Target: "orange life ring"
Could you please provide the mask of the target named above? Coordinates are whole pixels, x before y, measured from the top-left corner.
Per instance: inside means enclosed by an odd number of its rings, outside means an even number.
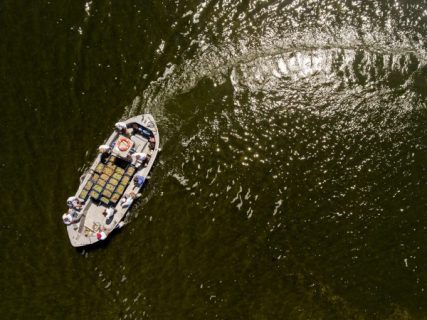
[[[117,144],[118,149],[123,152],[127,151],[131,146],[131,143],[128,138],[122,137],[118,139]]]

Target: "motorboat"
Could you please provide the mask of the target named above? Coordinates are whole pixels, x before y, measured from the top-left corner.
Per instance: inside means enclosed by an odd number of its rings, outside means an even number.
[[[122,226],[124,219],[135,200],[140,196],[140,192],[144,185],[150,177],[150,173],[159,151],[159,132],[153,116],[149,114],[142,114],[117,123],[114,131],[101,147],[102,151],[98,155],[90,167],[80,178],[80,184],[75,195],[68,199],[69,212],[63,216],[71,244],[75,247],[80,247],[90,245],[106,239],[116,229]]]

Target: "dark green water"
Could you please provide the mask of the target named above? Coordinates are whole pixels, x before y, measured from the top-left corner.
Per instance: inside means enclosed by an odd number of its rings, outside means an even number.
[[[427,319],[427,69],[426,65],[427,1],[269,1],[218,0],[195,1],[1,1],[0,6],[0,246],[0,319]],[[96,156],[96,147],[108,136],[116,120],[149,111],[158,119],[163,151],[142,200],[133,209],[129,224],[99,248],[83,251],[72,248],[61,220],[66,198],[78,188],[78,178]]]

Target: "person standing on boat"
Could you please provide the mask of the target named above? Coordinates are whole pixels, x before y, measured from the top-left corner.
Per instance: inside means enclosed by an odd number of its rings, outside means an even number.
[[[104,144],[99,146],[98,149],[101,154],[101,162],[104,163],[106,162],[106,160],[110,154],[112,149],[111,148],[109,145]]]
[[[105,145],[100,145],[98,148],[99,152],[103,154],[109,154],[111,151],[111,147],[108,145],[107,145],[103,144]]]
[[[105,209],[104,214],[105,215],[107,220],[111,218],[114,214],[115,213],[115,209],[112,207],[108,207],[110,208]]]
[[[105,240],[111,232],[115,229],[120,229],[126,224],[124,221],[120,221],[112,230],[103,226],[100,227],[98,231],[95,235],[98,240]]]
[[[64,213],[62,217],[64,224],[69,225],[72,223],[72,218],[68,215],[70,214]]]
[[[107,233],[105,231],[101,231],[101,232],[96,233],[96,236],[98,240],[105,240],[107,237]]]
[[[139,175],[135,175],[134,179],[133,180],[136,186],[136,187],[141,188],[145,181],[145,178],[143,176]]]
[[[73,208],[79,210],[81,209],[84,203],[84,200],[77,198],[79,197],[72,196],[67,199],[67,205],[69,208]]]
[[[152,151],[153,150],[155,149],[155,145],[156,141],[154,136],[153,136],[149,138],[149,147]]]
[[[131,155],[131,156],[133,160],[138,160],[143,161],[147,158],[147,154],[143,152],[138,152]]]
[[[111,232],[111,230],[103,226],[102,225],[99,229],[99,230],[96,234],[97,239],[100,240],[105,240],[110,232]]]
[[[145,163],[148,158],[147,154],[143,152],[139,152],[141,153],[133,153],[131,157],[134,162],[135,160],[135,165],[138,167]]]
[[[130,207],[135,199],[140,197],[142,195],[140,194],[135,194],[134,192],[130,192],[128,195],[124,195],[122,199],[121,200],[121,206],[124,208]]]
[[[73,208],[70,208],[67,213],[64,213],[62,217],[63,218],[63,222],[67,225],[77,222],[80,218],[80,216],[77,211]]]
[[[128,125],[124,122],[117,122],[115,125],[115,127],[119,133],[126,135],[128,135],[127,126]]]
[[[131,126],[132,130],[132,134],[141,134],[141,131],[139,125],[135,123],[134,122]]]

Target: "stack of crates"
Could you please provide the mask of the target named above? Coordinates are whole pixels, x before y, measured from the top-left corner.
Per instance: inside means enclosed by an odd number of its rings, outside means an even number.
[[[111,156],[106,164],[100,163],[97,166],[94,173],[89,181],[87,182],[79,196],[82,199],[86,200],[89,195],[93,200],[97,200],[106,205],[114,205],[119,201],[136,170],[133,165],[128,165],[126,169],[119,167],[114,164],[115,156]]]

